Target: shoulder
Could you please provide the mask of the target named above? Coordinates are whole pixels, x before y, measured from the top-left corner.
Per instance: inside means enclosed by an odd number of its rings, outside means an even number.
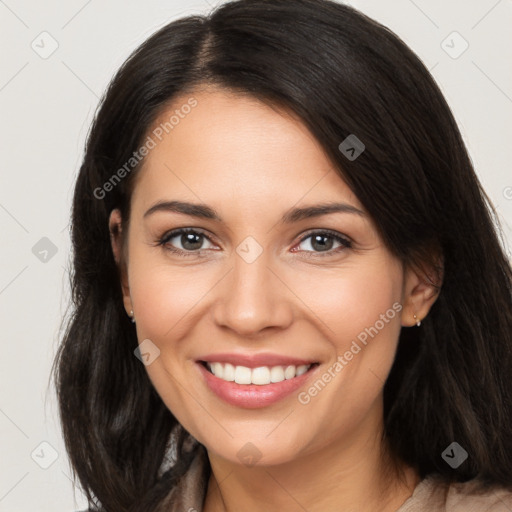
[[[477,481],[472,480],[468,482],[451,484],[447,493],[446,508],[447,512],[457,512],[461,511],[474,512],[508,512],[512,511],[512,490],[497,486],[482,488],[481,484]]]
[[[191,511],[202,512],[208,485],[208,479],[210,472],[209,460],[206,449],[203,445],[198,445],[195,450],[195,455],[189,468],[181,477],[170,491],[158,510],[169,512],[183,512]]]
[[[512,490],[497,486],[484,487],[478,480],[473,480],[462,483],[446,483],[440,477],[432,475],[427,477],[418,484],[412,495],[397,512],[512,512]]]

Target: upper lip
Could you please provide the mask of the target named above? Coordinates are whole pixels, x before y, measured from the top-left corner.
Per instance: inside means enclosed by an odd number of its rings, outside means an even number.
[[[219,353],[217,354],[210,354],[198,358],[198,361],[211,362],[229,363],[235,366],[244,366],[250,368],[255,368],[265,366],[271,367],[276,366],[285,366],[292,365],[296,366],[307,365],[317,362],[313,360],[307,360],[289,356],[269,353],[249,354],[223,353]]]

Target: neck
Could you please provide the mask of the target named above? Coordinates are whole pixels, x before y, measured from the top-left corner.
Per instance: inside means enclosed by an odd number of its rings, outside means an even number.
[[[374,419],[368,418],[364,425],[360,425],[349,435],[335,441],[326,439],[322,447],[313,451],[303,451],[300,456],[278,465],[249,467],[231,462],[212,453],[208,455],[212,471],[208,486],[204,508],[204,512],[233,512],[241,510],[245,512],[259,512],[263,510],[307,510],[311,512],[326,512],[344,510],[357,510],[363,512],[394,512],[410,497],[419,481],[419,477],[413,469],[403,464],[392,465],[387,447],[381,442],[382,428],[376,430]]]

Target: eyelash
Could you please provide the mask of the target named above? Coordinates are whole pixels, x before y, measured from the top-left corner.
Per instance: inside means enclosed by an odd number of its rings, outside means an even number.
[[[171,239],[183,234],[199,234],[206,238],[209,242],[213,244],[212,239],[200,230],[192,228],[181,228],[176,230],[166,233],[160,238],[156,245],[164,247],[164,249],[183,257],[201,257],[202,251],[208,250],[185,251],[171,246],[166,247],[166,245]],[[326,235],[341,243],[342,247],[323,252],[321,251],[301,251],[299,252],[312,253],[306,257],[324,257],[331,256],[340,252],[345,249],[348,249],[352,247],[352,242],[347,238],[341,236],[335,232],[330,230],[318,230],[307,233],[298,243],[298,245],[314,235]]]

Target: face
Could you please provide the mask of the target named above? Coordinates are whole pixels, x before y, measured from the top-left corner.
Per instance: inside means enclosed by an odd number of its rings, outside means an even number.
[[[126,311],[134,310],[138,340],[148,363],[145,368],[158,393],[179,422],[212,453],[239,464],[245,455],[256,457],[266,464],[284,463],[329,446],[347,444],[359,431],[379,431],[382,419],[382,389],[393,362],[401,326],[413,323],[409,304],[417,282],[385,248],[364,208],[335,170],[318,143],[299,120],[252,98],[218,90],[201,90],[193,95],[197,102],[161,140],[153,132],[191,97],[178,98],[150,130],[156,145],[150,151],[139,174],[132,198],[128,238],[124,296]],[[338,204],[338,211],[322,212],[311,207]],[[204,208],[169,206],[170,201],[200,205]],[[113,212],[110,225],[121,221],[118,210]],[[215,377],[203,362],[214,362]],[[119,243],[114,243],[115,255],[119,258]]]

